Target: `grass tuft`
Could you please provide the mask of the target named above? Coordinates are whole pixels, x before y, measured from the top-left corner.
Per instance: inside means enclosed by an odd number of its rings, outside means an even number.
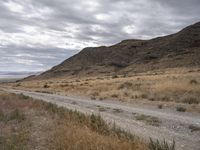
[[[191,132],[200,131],[200,127],[194,125],[190,125],[189,128],[191,131]]]
[[[175,150],[175,141],[172,141],[174,142],[170,145],[164,140],[163,142],[157,141],[159,140],[155,141],[153,141],[150,137],[149,148],[151,150]]]
[[[186,110],[186,108],[181,106],[177,106],[179,107],[176,107],[176,110],[180,112],[185,112]]]
[[[198,81],[194,79],[192,79],[191,81],[190,79],[190,84],[195,85],[199,84],[198,83]]]
[[[50,86],[48,84],[44,84],[43,88],[49,88]]]
[[[199,104],[199,100],[197,98],[193,97],[187,97],[189,98],[185,98],[183,101],[184,103],[191,104]]]
[[[16,110],[12,111],[8,118],[8,121],[17,120],[19,122],[21,122],[25,120],[26,119],[25,114],[18,109],[14,109]]]
[[[163,107],[162,103],[161,105],[160,103],[158,106],[159,109],[162,109]]]
[[[149,115],[145,115],[141,114],[143,115],[138,115],[134,118],[136,118],[136,120],[142,121],[148,125],[157,126],[161,126],[159,125],[163,122],[156,117],[148,116]]]
[[[25,150],[27,149],[27,145],[28,137],[26,132],[20,132],[16,134],[11,134],[10,136],[6,137],[0,137],[0,146],[2,149],[3,150]]]

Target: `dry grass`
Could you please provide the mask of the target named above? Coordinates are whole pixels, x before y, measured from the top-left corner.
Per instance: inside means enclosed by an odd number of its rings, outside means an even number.
[[[0,146],[7,150],[20,149],[20,150],[27,149],[39,149],[37,150],[50,149],[55,150],[57,149],[62,150],[66,149],[73,150],[89,150],[87,149],[96,150],[122,150],[120,149],[129,150],[144,150],[148,149],[148,145],[143,143],[142,141],[135,137],[118,129],[109,127],[99,116],[90,115],[92,116],[86,116],[80,113],[72,111],[62,108],[60,108],[53,104],[40,101],[35,101],[32,99],[23,95],[8,94],[0,92],[0,123],[1,127],[0,138]]]
[[[186,108],[181,106],[177,106],[179,107],[176,107],[176,110],[180,112],[185,112],[186,110]]]
[[[200,112],[200,74],[199,70],[190,70],[183,68],[185,69],[177,69],[158,72],[143,73],[130,76],[126,75],[126,76],[108,77],[95,78],[93,77],[89,78],[71,79],[54,79],[45,81],[23,82],[18,87],[18,83],[14,84],[11,84],[11,86],[19,89],[28,89],[34,91],[40,91],[50,93],[55,93],[63,95],[80,96],[87,96],[94,100],[101,100],[110,99],[123,101],[132,103],[136,103],[149,104],[157,106],[159,104],[163,104],[163,106],[169,107],[173,106],[175,109],[181,102],[187,109],[187,111],[195,111]],[[48,85],[48,88],[45,86]]]
[[[142,121],[147,124],[149,125],[156,126],[160,126],[162,122],[161,120],[160,120],[156,117],[149,116],[145,115],[136,115],[135,118],[137,120]]]
[[[194,125],[190,125],[189,128],[191,131],[192,132],[200,132],[200,127]]]

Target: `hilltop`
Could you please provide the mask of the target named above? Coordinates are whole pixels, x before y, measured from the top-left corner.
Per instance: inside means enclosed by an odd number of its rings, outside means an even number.
[[[152,70],[156,70],[169,68],[192,67],[200,67],[200,22],[197,23],[192,25],[185,28],[177,33],[170,35],[162,37],[155,38],[150,40],[137,40],[133,39],[125,40],[115,45],[107,47],[106,46],[96,47],[91,47],[85,48],[77,54],[71,57],[60,64],[45,72],[38,76],[34,77],[34,79],[45,79],[57,77],[70,76],[93,76],[100,75],[129,74],[133,73],[144,72]]]

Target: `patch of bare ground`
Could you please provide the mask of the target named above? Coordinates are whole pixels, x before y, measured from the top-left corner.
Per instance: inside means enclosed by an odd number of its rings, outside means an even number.
[[[109,127],[99,116],[92,115],[88,116],[75,111],[71,111],[64,108],[57,107],[56,105],[49,103],[40,101],[36,101],[28,97],[23,95],[9,94],[0,92],[0,125],[1,129],[0,136],[0,147],[6,150],[21,149],[19,150],[28,149],[35,149],[42,150],[51,149],[55,150],[57,149],[61,149],[78,150],[76,149],[86,150],[90,149],[95,150],[95,149],[110,150],[132,149],[139,150],[148,150],[148,145],[137,138],[129,134],[118,129],[113,127]]]

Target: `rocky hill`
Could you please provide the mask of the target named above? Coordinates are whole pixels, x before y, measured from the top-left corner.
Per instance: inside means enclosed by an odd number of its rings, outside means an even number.
[[[107,47],[106,46],[85,48],[79,53],[66,60],[60,64],[45,72],[38,76],[33,77],[39,79],[44,79],[56,77],[67,76],[81,76],[104,75],[123,74],[148,71],[150,70],[170,68],[185,67],[200,67],[200,22],[195,24],[187,27],[175,34],[170,35],[162,37],[155,38],[150,40],[134,40],[136,39],[125,40],[115,45]]]

